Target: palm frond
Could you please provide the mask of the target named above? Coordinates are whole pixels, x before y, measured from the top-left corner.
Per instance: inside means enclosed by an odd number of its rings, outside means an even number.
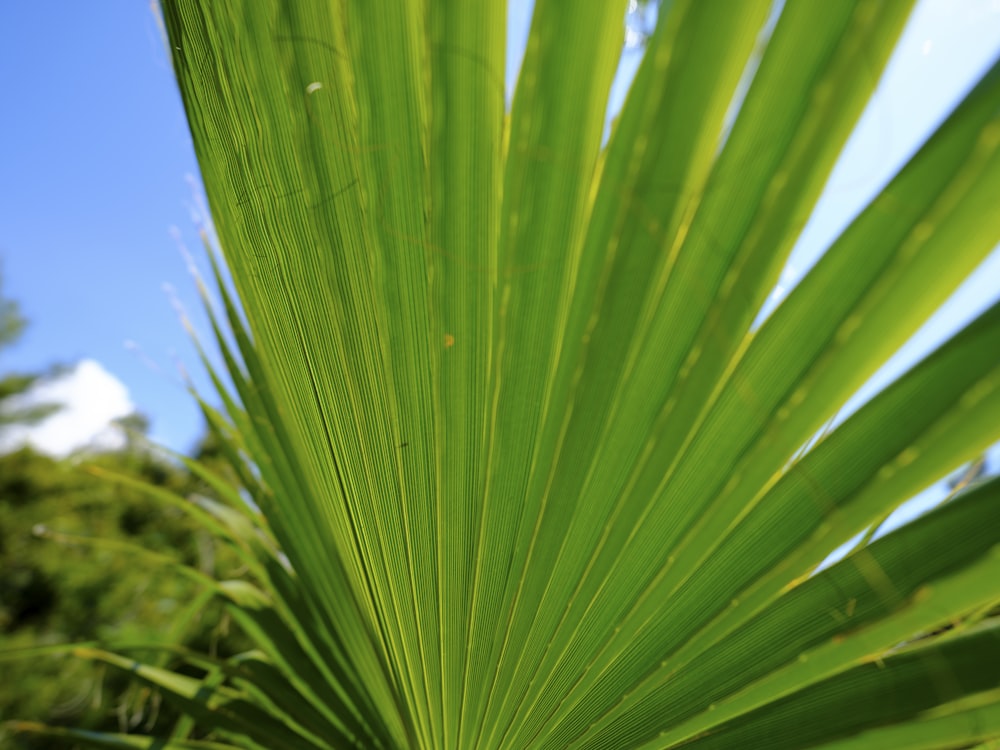
[[[211,667],[212,686],[107,652],[90,654],[163,690],[220,743],[240,747],[491,748],[959,748],[1000,738],[996,622],[983,617],[946,638],[925,635],[995,605],[1000,596],[1000,481],[989,481],[818,571],[829,553],[1000,440],[1000,305],[995,305],[840,423],[825,430],[851,397],[954,291],[1000,241],[1000,63],[991,69],[773,312],[756,320],[887,62],[912,7],[910,2],[698,2],[664,3],[623,109],[605,142],[607,100],[623,45],[626,3],[537,1],[516,93],[505,110],[504,3],[229,0],[164,0],[163,9],[176,71],[222,249],[240,299],[230,297],[216,267],[225,320],[211,319],[234,393],[217,377],[223,408],[202,407],[255,508],[239,508],[237,489],[216,485],[228,503],[199,511],[246,556],[251,580],[215,584],[260,651]],[[103,747],[147,747],[108,737]],[[180,737],[166,747],[209,747]]]

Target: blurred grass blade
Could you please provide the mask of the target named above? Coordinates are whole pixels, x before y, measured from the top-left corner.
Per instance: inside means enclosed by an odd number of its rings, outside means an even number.
[[[116,734],[50,726],[34,722],[9,722],[5,725],[9,731],[72,742],[76,745],[97,748],[105,748],[109,750],[230,750],[234,744],[208,741],[186,740],[165,740],[161,738],[126,734]]]
[[[287,725],[287,717],[272,715],[262,709],[259,703],[248,702],[239,692],[222,686],[210,689],[200,680],[148,665],[98,649],[80,649],[77,656],[100,661],[130,673],[136,679],[160,690],[165,698],[200,721],[221,731],[244,737],[265,747],[322,747],[322,743],[312,743],[300,732]]]

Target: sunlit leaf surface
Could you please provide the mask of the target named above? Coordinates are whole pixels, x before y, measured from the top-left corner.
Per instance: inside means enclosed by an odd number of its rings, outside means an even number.
[[[513,101],[504,102],[505,6],[499,2],[304,0],[164,0],[169,42],[222,250],[239,299],[225,295],[215,326],[234,388],[208,416],[259,513],[220,483],[225,502],[200,509],[247,558],[248,580],[206,584],[226,600],[260,651],[211,667],[200,681],[99,651],[80,654],[125,669],[179,703],[214,742],[252,748],[960,748],[1000,737],[1000,628],[990,612],[1000,598],[1000,482],[991,480],[817,573],[830,552],[1000,439],[1000,307],[995,306],[833,429],[824,429],[854,392],[920,327],[1000,241],[1000,66],[994,66],[760,327],[753,324],[876,84],[911,9],[908,1],[785,2],[778,15],[765,0],[664,2],[623,109],[605,140],[606,103],[625,39],[626,2],[538,0]],[[153,747],[108,736],[101,747]],[[214,747],[176,736],[166,747]]]

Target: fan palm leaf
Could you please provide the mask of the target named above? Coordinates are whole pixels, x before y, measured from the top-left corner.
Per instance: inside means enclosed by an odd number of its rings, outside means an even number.
[[[626,2],[537,1],[513,102],[506,104],[504,3],[229,0],[165,0],[163,6],[173,60],[236,301],[216,268],[227,321],[212,320],[236,391],[206,413],[261,513],[246,509],[230,488],[228,504],[207,508],[252,562],[253,581],[205,583],[226,600],[261,650],[210,669],[203,683],[94,649],[80,654],[125,668],[178,702],[218,741],[244,747],[519,748],[962,748],[1000,737],[1000,629],[985,613],[1000,599],[1000,483],[992,480],[820,570],[829,553],[1000,439],[1000,306],[993,307],[830,430],[847,401],[990,253],[1000,236],[1000,64],[991,69],[773,312],[756,321],[899,37],[912,3],[899,1],[787,2],[776,11],[768,1],[664,3],[624,106],[606,139],[606,104],[623,45]],[[108,735],[105,747],[153,747]],[[167,747],[208,747],[178,734]]]

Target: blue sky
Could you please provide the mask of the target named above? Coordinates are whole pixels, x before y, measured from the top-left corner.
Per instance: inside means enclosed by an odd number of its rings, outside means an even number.
[[[174,447],[187,448],[201,429],[196,409],[176,381],[171,352],[195,369],[192,349],[161,287],[171,282],[191,300],[193,292],[169,228],[176,225],[193,240],[197,238],[187,206],[191,192],[184,176],[198,173],[182,108],[148,3],[131,0],[104,0],[91,3],[0,3],[0,28],[6,29],[4,45],[0,46],[0,90],[4,90],[6,114],[0,122],[0,259],[3,264],[4,294],[17,300],[31,325],[20,343],[1,355],[0,369],[38,370],[51,364],[92,358],[126,385],[133,403],[153,418],[153,435]],[[157,374],[123,344],[135,340],[164,370]]]
[[[181,106],[150,5],[136,0],[105,0],[93,3],[0,2],[0,27],[8,31],[0,53],[0,84],[7,100],[0,126],[0,248],[5,295],[19,301],[31,324],[22,341],[0,355],[0,369],[42,370],[52,364],[91,360],[125,386],[128,402],[152,418],[152,437],[174,449],[189,449],[201,431],[200,418],[178,377],[175,361],[182,361],[202,390],[209,391],[194,352],[163,287],[173,285],[198,330],[207,330],[172,228],[176,228],[203,269],[204,257],[197,245],[197,217],[193,213],[197,168]],[[921,0],[875,98],[795,252],[785,286],[792,284],[843,226],[884,183],[1000,52],[1000,0]],[[883,381],[1000,295],[1000,252],[996,254],[886,372]],[[524,4],[511,4],[512,37],[522,40],[528,15]],[[641,57],[637,52],[627,52],[618,91]],[[519,42],[515,42],[508,77],[514,75]]]

